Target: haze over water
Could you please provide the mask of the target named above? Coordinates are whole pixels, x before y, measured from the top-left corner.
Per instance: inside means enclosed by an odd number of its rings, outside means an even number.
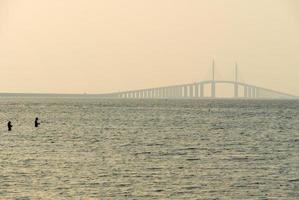
[[[178,0],[111,0],[107,1],[101,0],[0,0],[0,65],[1,69],[0,78],[0,92],[43,93],[106,93],[189,83],[211,79],[210,67],[214,58],[216,63],[216,79],[234,80],[234,74],[233,69],[236,61],[239,65],[240,77],[239,81],[299,96],[298,76],[299,72],[299,0],[190,0],[186,1]]]
[[[0,107],[1,134],[0,143],[0,197],[6,199],[176,199],[298,199],[299,193],[299,102],[295,101],[217,100],[122,100],[65,98],[0,98]],[[9,118],[13,124],[13,132],[7,133],[5,123]],[[38,129],[32,128],[36,115],[41,119],[41,125]]]

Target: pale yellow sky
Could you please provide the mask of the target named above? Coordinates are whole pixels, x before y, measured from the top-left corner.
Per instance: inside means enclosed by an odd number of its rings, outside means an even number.
[[[0,92],[17,92],[98,93],[152,87],[191,82],[208,79],[212,58],[216,60],[216,79],[233,79],[233,66],[235,61],[239,62],[241,80],[261,86],[299,95],[299,0],[125,0],[12,0],[0,0]]]

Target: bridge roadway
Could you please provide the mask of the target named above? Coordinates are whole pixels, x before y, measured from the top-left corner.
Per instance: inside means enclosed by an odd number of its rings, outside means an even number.
[[[152,88],[119,92],[104,94],[100,95],[103,97],[114,98],[133,98],[137,99],[158,98],[156,99],[165,98],[179,99],[184,98],[217,98],[216,92],[217,90],[217,85],[222,84],[228,84],[233,86],[233,94],[232,98],[255,99],[267,99],[278,98],[276,99],[285,98],[287,99],[292,98],[296,98],[295,96],[291,95],[281,92],[273,90],[260,87],[245,83],[233,81],[219,80],[206,80],[208,81],[203,81],[186,84],[175,85],[163,87]],[[210,94],[208,95],[205,94],[206,88],[209,85]]]

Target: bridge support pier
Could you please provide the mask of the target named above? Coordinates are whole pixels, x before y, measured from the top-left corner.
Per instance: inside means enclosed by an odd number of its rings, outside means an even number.
[[[150,92],[147,88],[147,90],[145,90],[146,98],[150,98]]]
[[[200,85],[200,98],[204,98],[204,85],[202,82]]]
[[[252,98],[252,88],[250,87],[248,87],[248,98]]]
[[[176,98],[176,87],[172,87],[172,97],[175,98]]]
[[[185,99],[186,98],[189,97],[186,95],[188,95],[187,91],[188,87],[186,86],[183,87],[184,93],[183,95]]]
[[[137,95],[138,93],[137,98],[140,99],[142,98],[142,92],[141,91],[137,91]]]
[[[199,97],[198,88],[199,90],[198,84],[195,84],[195,98],[198,98]]]
[[[169,98],[170,96],[170,90],[167,86],[166,91],[166,98]]]
[[[252,87],[252,98],[256,98],[256,88],[254,87]]]
[[[168,99],[171,95],[171,92],[168,86],[166,89],[167,93],[166,91],[166,96]]]
[[[149,98],[149,90],[145,90],[145,97],[148,98]]]
[[[183,96],[183,87],[179,86],[179,97],[182,98]]]
[[[214,98],[216,97],[216,84],[214,80],[211,84],[211,97]]]
[[[175,86],[173,89],[174,91],[174,98],[178,98],[178,87]]]
[[[170,98],[173,98],[174,96],[174,88],[172,87],[169,88],[170,94]]]
[[[260,89],[258,88],[256,88],[256,98],[260,98]]]
[[[173,98],[178,98],[175,96],[177,96],[176,92],[177,94],[176,87],[172,87],[172,92],[173,96],[172,94]]]
[[[160,98],[161,98],[161,91],[159,87],[157,90],[157,97]]]
[[[248,98],[248,87],[246,86],[244,86],[244,98]]]
[[[189,85],[189,94],[190,98],[193,98],[193,85]]]
[[[238,83],[235,83],[234,86],[234,98],[238,98],[239,96],[238,92],[240,91],[238,91],[239,87],[238,89]]]

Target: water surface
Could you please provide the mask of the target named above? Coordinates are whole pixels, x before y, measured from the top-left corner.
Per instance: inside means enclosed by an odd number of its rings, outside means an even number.
[[[0,98],[0,199],[146,199],[299,199],[299,101],[247,101],[225,100],[121,100],[54,98],[50,99],[40,98]],[[8,118],[14,124],[13,131],[8,134],[6,126]],[[41,127],[34,129],[34,120],[37,115],[41,120]]]

